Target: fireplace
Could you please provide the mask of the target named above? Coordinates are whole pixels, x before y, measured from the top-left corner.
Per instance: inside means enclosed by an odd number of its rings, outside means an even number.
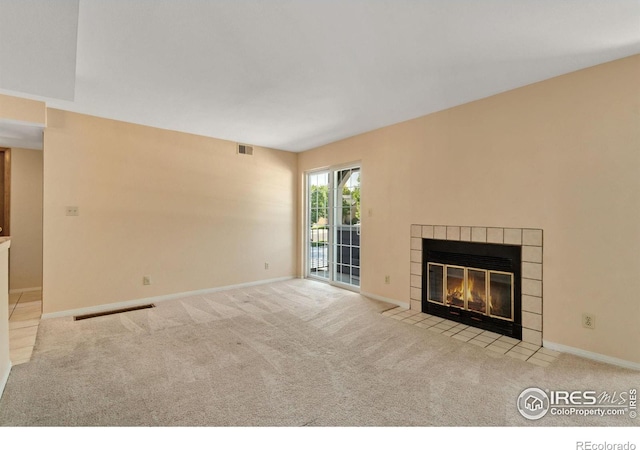
[[[522,339],[521,286],[521,247],[512,245],[466,242],[431,239],[422,239],[423,266],[422,287],[422,312],[498,333],[518,339]]]
[[[506,228],[477,226],[412,224],[411,228],[410,267],[410,309],[439,316],[447,312],[449,319],[517,338],[520,334],[523,342],[541,346],[543,333],[543,230],[535,228]],[[443,241],[454,246],[428,249],[435,254],[427,259],[423,258],[423,244],[425,240]],[[491,244],[489,253],[481,247],[475,247],[470,251],[461,251],[458,244]],[[471,256],[471,260],[461,260],[450,254],[466,254]],[[493,254],[496,249],[509,250],[521,253],[501,254]],[[512,267],[506,266],[504,258],[514,262]],[[432,282],[428,280],[430,267]],[[450,292],[444,290],[448,282]],[[442,280],[440,287],[437,280]]]

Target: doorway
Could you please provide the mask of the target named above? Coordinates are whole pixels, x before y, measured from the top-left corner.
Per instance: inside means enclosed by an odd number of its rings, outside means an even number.
[[[325,170],[307,173],[307,235],[306,239],[307,249],[307,276],[358,289],[360,285],[360,227],[361,169],[359,165],[333,167]]]
[[[11,150],[8,148],[0,148],[0,236],[10,236],[10,203],[11,195],[10,191],[11,181]]]

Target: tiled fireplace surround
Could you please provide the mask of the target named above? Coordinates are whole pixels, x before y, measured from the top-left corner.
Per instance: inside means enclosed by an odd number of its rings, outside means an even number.
[[[456,241],[518,245],[522,247],[522,327],[522,341],[542,347],[542,336],[543,324],[542,317],[543,299],[542,295],[543,275],[543,231],[540,229],[437,225],[427,225],[413,224],[411,228],[410,309],[418,311],[422,310],[422,238]]]

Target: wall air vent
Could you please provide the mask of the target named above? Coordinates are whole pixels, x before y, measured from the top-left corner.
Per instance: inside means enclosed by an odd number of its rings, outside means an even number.
[[[74,320],[76,321],[88,319],[98,317],[109,315],[118,314],[127,312],[140,310],[144,309],[155,308],[155,304],[146,304],[143,305],[126,308],[111,310],[94,313],[82,315],[74,316]]]
[[[238,154],[251,155],[253,155],[253,147],[246,145],[242,144],[238,144],[237,149]]]

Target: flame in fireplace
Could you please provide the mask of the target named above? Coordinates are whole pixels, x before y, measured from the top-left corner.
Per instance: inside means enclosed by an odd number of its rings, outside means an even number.
[[[464,276],[461,278],[451,276],[447,276],[447,304],[459,307],[464,307],[465,303],[465,289]]]
[[[463,300],[464,296],[464,291],[462,286],[451,289],[448,289],[447,296],[457,300]]]

